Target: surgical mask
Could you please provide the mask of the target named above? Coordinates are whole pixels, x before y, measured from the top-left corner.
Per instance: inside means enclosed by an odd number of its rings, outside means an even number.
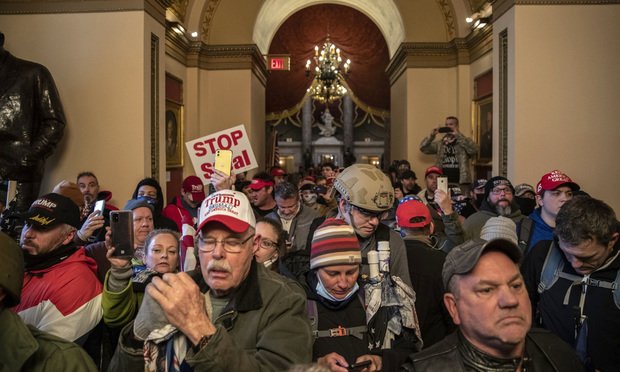
[[[271,267],[275,261],[276,262],[278,258],[278,255],[277,252],[274,256],[267,260],[263,262],[263,265],[267,268],[271,268]]]
[[[343,302],[347,300],[357,292],[359,288],[359,285],[356,280],[354,287],[350,291],[344,298],[340,299],[336,298],[329,293],[324,286],[317,272],[317,277],[318,281],[316,286],[316,290],[317,294],[326,299],[335,302]]]
[[[313,193],[311,194],[303,194],[302,197],[305,203],[308,204],[314,204],[317,202],[318,196],[318,195]]]

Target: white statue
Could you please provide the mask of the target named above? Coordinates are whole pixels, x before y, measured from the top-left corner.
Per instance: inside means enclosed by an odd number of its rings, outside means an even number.
[[[326,137],[330,137],[334,136],[337,127],[333,126],[333,121],[334,117],[330,114],[328,107],[324,112],[321,117],[323,120],[324,125],[319,123],[317,124],[320,130],[320,135]]]

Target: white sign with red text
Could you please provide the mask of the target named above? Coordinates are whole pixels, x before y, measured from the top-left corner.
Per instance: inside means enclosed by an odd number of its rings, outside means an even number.
[[[213,168],[216,150],[221,149],[230,149],[232,152],[232,169],[235,174],[256,168],[258,165],[251,147],[250,142],[243,124],[224,130],[186,142],[185,144],[195,171],[196,175],[202,179],[205,184],[209,183]]]

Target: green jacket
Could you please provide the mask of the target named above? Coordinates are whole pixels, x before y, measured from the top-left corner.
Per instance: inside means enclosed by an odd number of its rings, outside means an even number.
[[[22,371],[26,372],[51,371],[77,372],[81,371],[94,372],[98,371],[92,360],[82,348],[73,343],[37,329],[24,323],[18,315],[7,309],[0,309],[0,372],[15,372]]]
[[[102,298],[103,318],[105,324],[111,327],[116,328],[122,327],[134,319],[137,313],[145,293],[134,291],[132,280],[129,280],[125,288],[119,292],[111,292],[108,285],[110,274],[109,270],[105,278]]]
[[[305,314],[305,295],[299,284],[283,277],[269,270],[253,261],[248,276],[241,284],[222,313],[214,322],[217,330],[205,347],[196,353],[191,348],[184,359],[196,371],[284,371],[294,364],[310,363],[312,356],[312,337],[310,324]],[[124,328],[119,339],[119,344],[108,371],[144,371],[144,363],[142,343],[136,340],[133,333],[133,322]],[[203,294],[208,289],[200,272],[196,271],[190,274],[200,287]]]

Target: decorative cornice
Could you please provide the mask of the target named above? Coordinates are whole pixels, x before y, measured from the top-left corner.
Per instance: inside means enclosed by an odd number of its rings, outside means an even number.
[[[77,13],[112,12],[143,10],[164,26],[165,23],[165,13],[166,9],[170,4],[171,0],[103,0],[81,1],[48,1],[37,0],[25,2],[0,2],[0,14],[44,14]]]
[[[171,0],[170,10],[181,22],[185,23],[185,17],[189,0]]]
[[[217,8],[221,0],[208,0],[206,4],[204,5],[202,15],[201,13],[200,34],[200,39],[203,43],[208,44],[208,39],[210,30],[210,26],[214,16]]]
[[[438,42],[434,43],[428,42],[403,43],[399,48],[390,62],[386,70],[390,80],[390,84],[394,83],[407,68],[447,68],[454,67],[461,64],[469,64],[492,50],[492,27],[490,25],[481,29],[473,32],[465,38],[456,38],[449,42],[443,43]]]
[[[516,5],[531,5],[536,6],[541,5],[545,6],[558,5],[605,5],[620,4],[620,0],[494,0],[492,5],[493,7],[493,19],[495,20],[505,13],[511,8]]]

